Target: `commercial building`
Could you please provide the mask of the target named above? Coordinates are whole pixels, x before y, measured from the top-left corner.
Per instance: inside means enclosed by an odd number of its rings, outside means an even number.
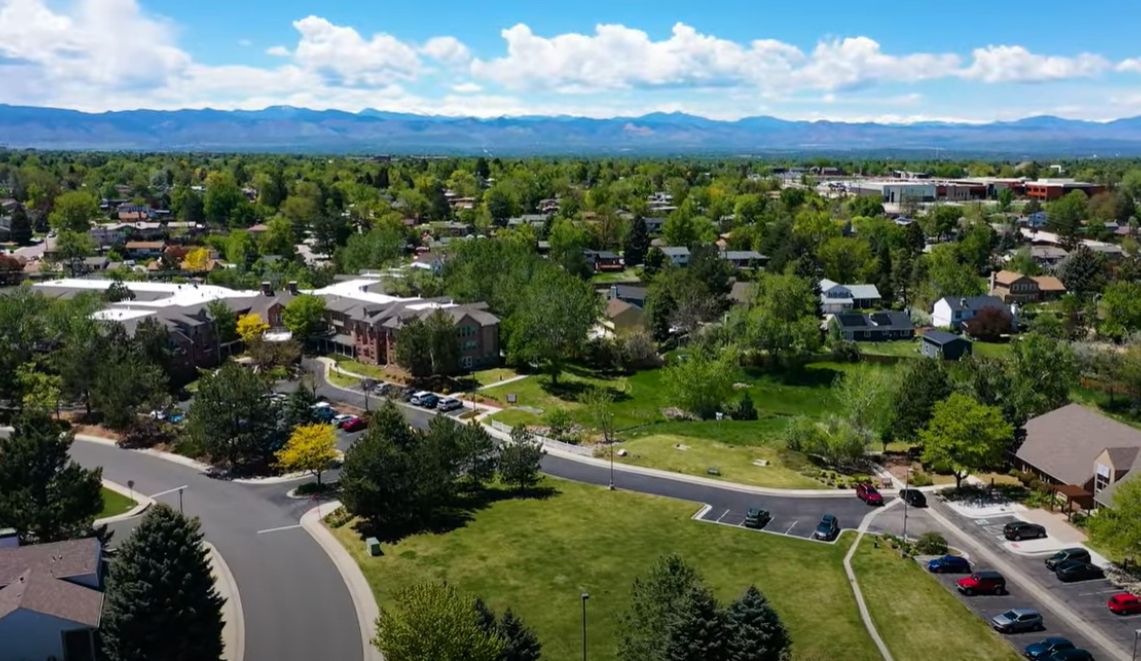
[[[1056,200],[1075,190],[1081,191],[1088,196],[1092,196],[1105,190],[1105,186],[1086,182],[1082,182],[1066,178],[1049,178],[1025,182],[1025,194],[1031,198],[1041,200]]]

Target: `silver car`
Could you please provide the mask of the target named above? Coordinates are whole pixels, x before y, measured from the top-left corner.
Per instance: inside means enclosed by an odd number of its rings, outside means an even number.
[[[1045,628],[1041,614],[1031,608],[1015,608],[994,616],[991,620],[992,628],[1001,633],[1013,633],[1042,630]]]

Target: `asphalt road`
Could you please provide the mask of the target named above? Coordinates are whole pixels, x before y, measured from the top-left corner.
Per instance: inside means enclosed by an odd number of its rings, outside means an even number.
[[[133,480],[135,490],[146,495],[157,494],[186,484],[182,502],[185,513],[200,517],[205,537],[219,550],[236,579],[242,603],[245,626],[245,656],[246,660],[310,661],[314,659],[350,660],[363,658],[361,638],[351,597],[340,576],[322,549],[298,524],[301,515],[312,503],[282,497],[288,486],[280,484],[255,487],[211,478],[191,468],[142,453],[121,450],[107,445],[76,440],[70,453],[80,463],[89,467],[102,466],[105,478],[124,485]],[[179,494],[172,492],[155,499],[178,508]],[[128,532],[118,527],[117,536]]]

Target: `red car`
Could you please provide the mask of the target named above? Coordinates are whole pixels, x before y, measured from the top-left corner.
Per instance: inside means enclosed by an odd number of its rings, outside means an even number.
[[[1107,606],[1112,613],[1119,615],[1128,615],[1141,613],[1141,597],[1130,593],[1119,593],[1110,597],[1107,602]]]
[[[344,431],[349,432],[353,432],[365,429],[368,426],[364,419],[356,416],[353,416],[348,419],[340,423],[340,428]]]
[[[871,484],[865,483],[861,483],[856,486],[856,495],[862,500],[869,505],[883,505],[884,501],[882,495]]]

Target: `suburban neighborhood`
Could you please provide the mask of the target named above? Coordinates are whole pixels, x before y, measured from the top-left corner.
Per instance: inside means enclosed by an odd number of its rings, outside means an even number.
[[[246,2],[162,6],[152,0],[0,1],[0,364],[0,661],[1015,661],[1139,661],[1141,649],[1141,118],[1125,116],[1137,107],[1134,7],[1081,7],[1097,38],[1062,31],[1072,7],[957,6],[737,5],[476,5],[432,0],[409,11]]]

